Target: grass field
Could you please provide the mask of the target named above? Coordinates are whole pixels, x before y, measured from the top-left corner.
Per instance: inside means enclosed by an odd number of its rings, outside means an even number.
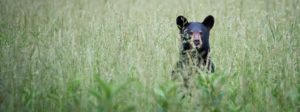
[[[300,112],[300,0],[292,0],[188,0],[184,1],[162,0],[143,1],[139,0],[11,0],[0,0],[0,112],[90,112],[116,112],[120,111],[155,112],[176,112],[213,111],[238,112],[242,111],[249,112]],[[184,15],[191,21],[201,21],[208,15],[213,15],[215,19],[215,24],[211,32],[210,40],[212,51],[211,55],[216,66],[216,72],[212,74],[201,73],[199,78],[193,79],[197,86],[197,89],[191,89],[194,95],[181,101],[178,94],[179,83],[170,80],[170,73],[179,57],[179,36],[175,20],[178,15]]]

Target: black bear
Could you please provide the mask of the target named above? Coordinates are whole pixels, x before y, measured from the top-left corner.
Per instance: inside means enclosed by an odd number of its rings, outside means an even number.
[[[189,80],[192,74],[199,73],[199,71],[205,71],[211,73],[213,73],[215,69],[214,64],[213,64],[209,55],[210,53],[210,48],[209,39],[210,31],[212,28],[214,24],[214,17],[210,15],[209,15],[201,22],[190,22],[183,16],[178,16],[176,20],[177,26],[179,30],[180,38],[180,58],[178,62],[176,63],[175,68],[172,72],[172,78],[173,80],[178,79],[182,79],[184,84],[184,88],[189,88],[190,84],[190,80]]]

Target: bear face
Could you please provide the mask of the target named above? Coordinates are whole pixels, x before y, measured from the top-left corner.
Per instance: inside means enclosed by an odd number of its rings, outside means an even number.
[[[212,28],[214,24],[214,17],[210,15],[203,20],[203,22],[188,22],[188,20],[183,16],[178,16],[176,20],[177,26],[179,29],[180,34],[181,38],[181,45],[182,51],[185,51],[193,49],[197,49],[197,51],[202,52],[209,52],[210,48],[209,41],[209,33]]]

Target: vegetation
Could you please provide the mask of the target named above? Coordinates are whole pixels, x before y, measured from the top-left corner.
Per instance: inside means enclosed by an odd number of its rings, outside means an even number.
[[[300,111],[300,1],[296,0],[209,0],[189,0],[185,1],[161,0],[144,1],[140,0],[12,0],[0,0],[0,111],[7,112],[16,112],[20,111],[31,112],[63,112],[67,111],[90,112],[96,111],[103,112],[133,111],[144,112],[151,112],[156,111],[163,112],[221,111],[238,112],[242,111],[259,112],[269,111],[273,112]],[[210,39],[212,50],[211,55],[216,66],[216,72],[212,74],[201,73],[194,81],[197,87],[189,90],[193,93],[191,97],[181,100],[179,93],[179,84],[170,80],[170,74],[179,56],[179,36],[175,21],[178,15],[184,15],[190,20],[201,21],[208,15],[213,15],[216,20],[215,25],[211,31]]]

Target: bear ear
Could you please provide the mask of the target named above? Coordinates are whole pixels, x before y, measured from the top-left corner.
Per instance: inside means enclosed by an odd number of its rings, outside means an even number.
[[[206,28],[207,26],[209,30],[213,27],[214,23],[214,17],[211,15],[207,16],[203,21],[202,24],[206,26]]]
[[[176,20],[177,26],[179,29],[180,30],[181,30],[188,25],[188,20],[183,16],[178,16]]]

